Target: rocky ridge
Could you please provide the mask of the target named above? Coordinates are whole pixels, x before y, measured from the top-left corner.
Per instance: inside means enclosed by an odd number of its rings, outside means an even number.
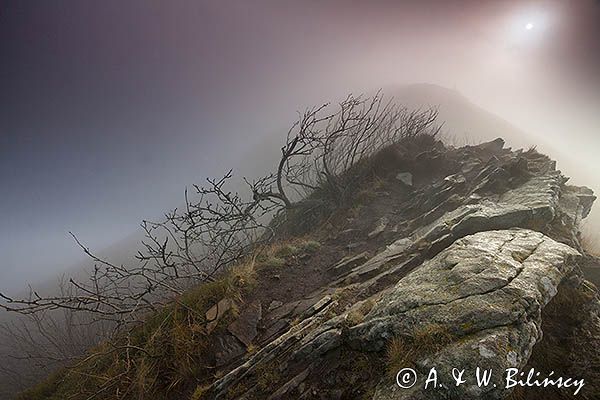
[[[407,346],[400,360],[423,375],[435,366],[440,376],[450,377],[453,367],[501,370],[526,367],[542,338],[545,308],[566,284],[578,290],[592,285],[585,281],[580,269],[585,257],[580,241],[579,224],[589,213],[595,198],[590,189],[569,185],[553,161],[538,152],[506,149],[502,140],[457,149],[447,148],[439,142],[430,150],[414,155],[409,170],[393,171],[393,175],[404,174],[398,184],[404,195],[381,193],[383,207],[369,219],[370,227],[349,227],[331,239],[348,241],[341,236],[358,230],[360,242],[348,248],[350,253],[327,266],[326,282],[301,299],[286,303],[277,300],[263,305],[255,301],[240,313],[241,322],[235,322],[231,333],[246,346],[253,342],[260,348],[251,355],[239,356],[244,351],[234,351],[224,360],[232,365],[206,392],[214,399],[343,399],[347,398],[396,399],[505,399],[510,393],[499,383],[480,388],[472,381],[440,391],[424,390],[422,383],[402,391],[378,360],[390,358],[389,343],[395,339]],[[597,292],[594,288],[581,320],[590,341],[600,338]],[[362,369],[381,369],[366,372],[357,367],[346,373],[347,365],[356,365],[359,358],[365,358]]]

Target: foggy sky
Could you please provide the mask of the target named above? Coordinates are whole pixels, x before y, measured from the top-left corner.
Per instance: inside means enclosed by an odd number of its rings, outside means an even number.
[[[100,1],[0,1],[0,291],[44,279],[84,259],[67,234],[70,229],[93,248],[102,249],[130,235],[142,218],[153,218],[181,202],[184,187],[232,167],[247,165],[254,150],[268,138],[281,137],[300,109],[355,92],[414,82],[430,82],[456,89],[476,103],[516,124],[571,160],[568,168],[584,170],[580,179],[598,179],[600,139],[600,2],[591,0],[563,1],[372,1],[359,4],[348,1]],[[530,32],[523,28],[530,20],[535,26]]]

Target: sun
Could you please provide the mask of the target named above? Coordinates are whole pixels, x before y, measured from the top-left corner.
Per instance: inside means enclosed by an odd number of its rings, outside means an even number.
[[[534,27],[533,23],[530,22],[526,24],[525,27],[526,30],[532,30]]]

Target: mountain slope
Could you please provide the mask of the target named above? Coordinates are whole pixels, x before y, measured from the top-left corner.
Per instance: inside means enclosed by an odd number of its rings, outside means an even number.
[[[499,370],[510,368],[551,368],[570,377],[587,379],[581,394],[595,399],[600,393],[596,371],[584,366],[598,362],[600,350],[593,338],[600,333],[598,292],[592,284],[585,282],[579,268],[583,263],[599,265],[581,249],[579,225],[589,212],[595,198],[589,189],[568,185],[552,160],[534,151],[510,151],[500,139],[476,146],[449,148],[439,142],[420,144],[400,143],[381,151],[365,166],[378,172],[353,195],[353,203],[301,237],[291,237],[237,268],[218,281],[192,290],[159,315],[153,316],[123,344],[130,351],[102,352],[103,356],[64,372],[37,389],[23,395],[22,399],[86,398],[221,399],[474,399],[478,398],[503,399],[511,394],[495,376],[497,386],[478,387],[472,378],[463,385],[444,391],[426,391],[421,384],[401,391],[395,383],[395,374],[402,368],[412,367],[422,376],[434,365],[442,376],[449,377],[454,366],[473,371],[477,366]],[[574,389],[545,388],[526,392],[526,398],[560,398]],[[586,354],[575,354],[577,345],[586,344]]]
[[[402,368],[411,367],[423,375],[434,365],[441,376],[449,377],[455,366],[473,370],[477,367],[503,371],[508,368],[525,368],[542,337],[543,311],[560,289],[578,294],[571,298],[590,310],[582,319],[599,333],[597,291],[581,284],[577,266],[581,261],[577,224],[589,211],[594,197],[588,189],[567,186],[551,160],[534,152],[512,152],[502,149],[502,142],[496,141],[480,146],[439,153],[426,161],[442,162],[449,176],[434,178],[416,189],[409,200],[400,201],[383,216],[388,218],[395,212],[420,208],[417,218],[402,223],[392,243],[356,266],[349,265],[333,267],[339,274],[329,287],[321,290],[319,300],[308,315],[304,314],[299,322],[210,387],[208,398],[233,399],[231,392],[246,393],[244,398],[325,398],[424,399],[450,398],[455,399],[503,399],[510,393],[501,386],[502,378],[497,376],[493,386],[479,388],[472,379],[462,386],[438,392],[426,391],[421,384],[400,392],[393,375]],[[276,377],[267,385],[259,385],[262,370],[273,370]],[[373,366],[383,363],[392,368],[392,376],[373,371]],[[344,368],[363,356],[367,361],[358,370],[348,371]],[[542,391],[543,398],[560,398],[566,391]],[[567,370],[573,376],[591,375],[584,368]],[[598,356],[600,349],[592,344],[590,360]],[[599,393],[597,387],[589,387],[587,394],[592,398]],[[453,168],[448,163],[453,160],[464,160]],[[574,330],[577,326],[562,326],[563,330]]]

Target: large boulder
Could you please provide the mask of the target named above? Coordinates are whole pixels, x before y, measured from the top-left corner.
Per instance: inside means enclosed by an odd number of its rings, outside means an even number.
[[[396,384],[394,379],[383,379],[377,393],[388,393],[385,399],[482,399],[502,399],[505,395],[502,374],[497,374],[490,385],[479,388],[475,380],[476,367],[504,372],[507,368],[521,368],[527,363],[533,347],[541,337],[541,310],[556,294],[560,282],[573,271],[579,253],[567,245],[561,244],[540,233],[529,230],[515,229],[511,230],[483,232],[461,239],[403,279],[378,302],[362,323],[352,328],[348,338],[352,347],[375,351],[382,350],[392,337],[413,337],[416,330],[425,334],[430,331],[432,335],[440,335],[442,330],[446,343],[440,350],[415,356],[415,367],[423,378],[433,366],[443,378],[449,389],[437,395],[419,384],[406,391],[391,390]],[[466,383],[458,387],[450,387],[453,368],[465,369]]]

